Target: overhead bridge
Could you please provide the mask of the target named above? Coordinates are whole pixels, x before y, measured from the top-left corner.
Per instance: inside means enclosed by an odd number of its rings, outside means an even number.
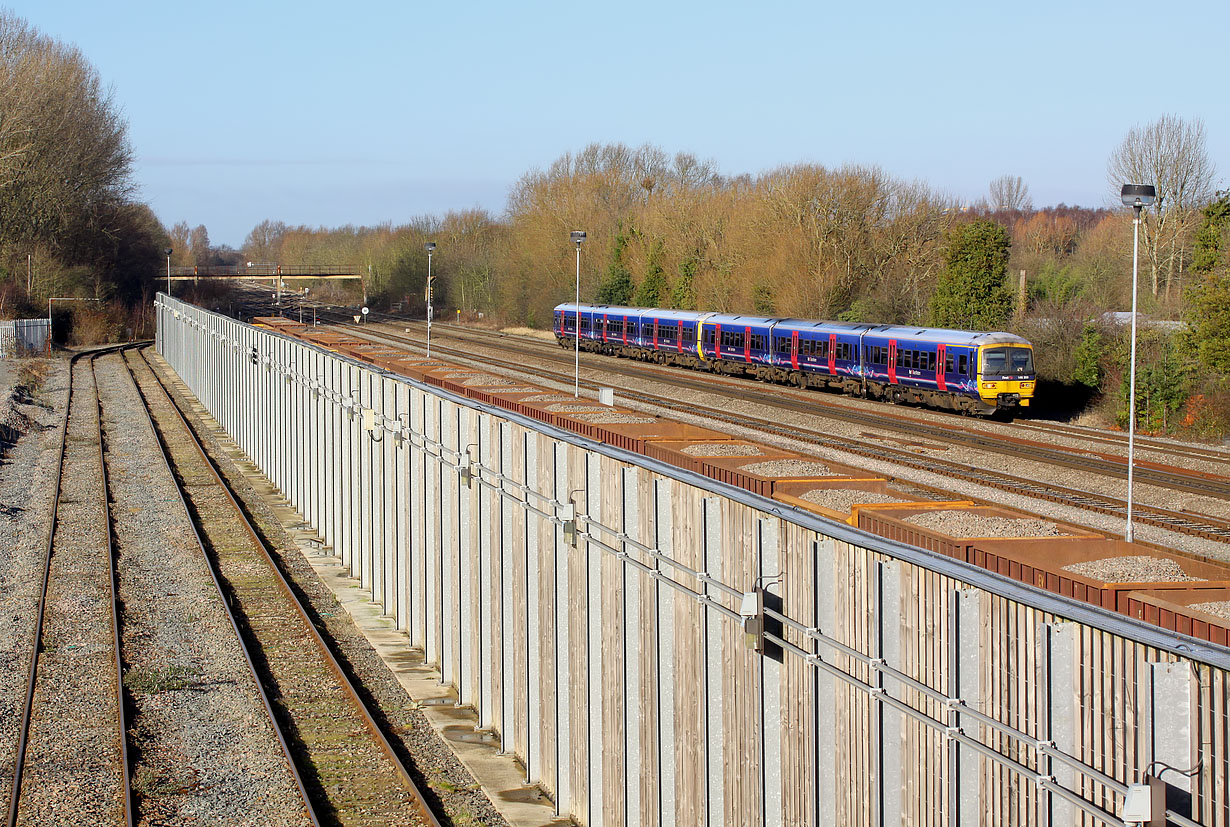
[[[1179,635],[812,514],[727,484],[354,359],[268,329],[256,328],[159,295],[157,349],[332,551],[449,684],[563,813],[586,825],[1110,825],[1122,827],[1130,785],[1159,776],[1170,825],[1228,825],[1229,653],[1223,648]]]
[[[160,273],[156,278],[168,278],[172,281],[201,280],[284,279],[362,279],[362,274],[357,266],[337,265],[304,265],[254,264],[233,266],[174,266],[169,268],[169,272]]]

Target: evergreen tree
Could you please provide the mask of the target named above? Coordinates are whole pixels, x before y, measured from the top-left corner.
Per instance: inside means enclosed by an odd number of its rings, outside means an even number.
[[[979,219],[956,227],[951,231],[945,258],[945,269],[941,274],[930,304],[933,325],[978,330],[989,330],[1003,327],[1013,310],[1013,297],[1006,285],[1007,265],[1011,243],[1007,230],[999,224],[986,219]]]
[[[597,290],[597,302],[601,304],[626,305],[630,303],[634,289],[631,275],[623,261],[623,256],[628,240],[621,223],[617,227],[617,231],[613,240],[610,259],[606,275]]]
[[[662,305],[668,290],[668,286],[665,276],[665,272],[661,264],[664,246],[660,240],[650,248],[647,258],[646,275],[637,288],[634,298],[634,302],[637,306],[648,307],[658,307]]]
[[[1186,345],[1199,361],[1209,369],[1222,374],[1230,374],[1230,192],[1218,193],[1218,199],[1203,209],[1204,220],[1197,233],[1192,268],[1195,278],[1189,290],[1188,301]]]
[[[694,285],[694,278],[699,268],[699,259],[695,256],[690,256],[681,263],[678,276],[673,287],[671,304],[675,309],[690,310],[696,310],[696,299]]]
[[[775,312],[773,289],[767,283],[759,283],[754,286],[753,291],[753,309],[755,313],[764,316],[772,316]]]

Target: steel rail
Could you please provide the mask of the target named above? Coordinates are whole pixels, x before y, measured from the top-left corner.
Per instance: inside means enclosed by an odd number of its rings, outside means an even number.
[[[37,683],[39,659],[56,530],[59,524],[58,516],[62,487],[68,428],[73,402],[73,372],[79,360],[87,357],[94,382],[94,396],[98,433],[98,455],[106,540],[106,552],[109,565],[108,583],[111,615],[117,708],[117,737],[122,774],[124,819],[127,826],[133,827],[134,815],[127,744],[127,723],[123,691],[123,671],[119,622],[117,579],[103,445],[101,397],[94,372],[94,362],[101,356],[128,347],[122,346],[75,354],[69,361],[69,385],[56,463],[55,482],[46,534],[41,586],[31,650],[30,666],[14,764],[14,771],[6,823],[10,827],[17,825],[24,772],[25,758],[33,715],[33,702]]]
[[[167,473],[174,482],[178,500],[192,528],[193,535],[206,563],[220,601],[237,639],[244,659],[288,765],[308,816],[315,827],[321,827],[321,822],[305,786],[282,727],[279,723],[271,701],[243,636],[240,625],[231,606],[214,565],[209,556],[204,538],[188,504],[183,487],[174,471],[166,443],[155,425],[148,401],[136,380],[126,359],[124,359],[125,368],[141,400],[147,422],[159,448]]]
[[[98,450],[99,466],[102,478],[103,506],[106,529],[106,541],[109,570],[108,580],[116,672],[117,710],[125,803],[124,808],[127,827],[133,827],[135,813],[131,787],[130,766],[127,744],[128,721],[124,703],[123,674],[119,603],[118,574],[114,544],[114,527],[111,519],[110,500],[110,488],[108,482],[102,406],[96,371],[97,356],[90,358],[90,368],[95,388],[95,402],[99,435]],[[109,352],[122,354],[129,346]]]
[[[768,404],[813,414],[821,407],[827,416],[857,424],[891,429],[918,437],[932,438],[1035,461],[1044,460],[1115,478],[1122,478],[1126,473],[1126,458],[1109,455],[1092,455],[1087,448],[1069,449],[1014,437],[1005,437],[976,429],[957,433],[923,420],[852,407],[809,394],[806,399],[789,387],[785,396],[740,387],[754,378],[720,374],[721,385]],[[1188,492],[1230,499],[1230,477],[1193,471],[1179,467],[1137,462],[1136,476],[1143,481]],[[637,367],[629,363],[610,371],[629,376],[683,386],[696,390],[714,392],[714,383],[670,375],[678,371]],[[516,339],[523,348],[545,351],[554,357],[556,349],[550,343],[502,334],[501,339]],[[449,334],[459,338],[476,338],[489,343],[491,338],[449,325],[441,325]],[[1193,456],[1190,450],[1153,441],[1151,447],[1159,451],[1173,450],[1183,456]],[[1229,461],[1230,453],[1203,452],[1195,456],[1205,459]],[[390,317],[392,323],[416,326],[417,320],[403,320]],[[337,317],[348,326],[350,319],[327,310],[324,315]],[[1017,423],[1023,428],[1040,428],[1041,423]],[[1099,440],[1112,442],[1111,438],[1103,435]],[[550,360],[564,364],[562,359]]]
[[[640,392],[634,397],[642,402],[755,430],[806,442],[810,444],[980,484],[1098,513],[1118,516],[1126,513],[1126,501],[1092,492],[1078,490],[932,457],[922,461],[888,449],[856,445],[846,440],[838,440],[803,427],[787,425],[719,409]],[[1139,521],[1184,534],[1217,540],[1230,539],[1230,522],[1209,515],[1174,511],[1151,506],[1137,506],[1134,510]],[[419,347],[416,341],[386,332],[357,331],[347,328],[361,338],[372,340],[384,339]],[[496,364],[505,369],[523,371],[525,366],[496,359],[486,359],[485,364]],[[437,349],[450,355],[473,358],[472,354],[438,345]],[[589,389],[604,387],[600,384],[582,379],[582,385]],[[910,483],[927,489],[938,490],[933,486]],[[539,368],[538,375],[554,378]]]
[[[389,759],[404,785],[414,798],[420,814],[431,827],[441,827],[441,823],[432,810],[425,797],[348,675],[323,637],[268,546],[235,496],[231,486],[224,480],[216,463],[205,449],[145,352],[141,350],[139,354],[160,391],[164,395],[182,428],[252,540],[274,574],[279,589],[298,615],[326,663],[362,718],[368,730]],[[148,400],[129,366],[130,375],[143,399]],[[159,438],[165,458],[170,462],[168,450],[160,435]],[[216,584],[219,578],[215,571],[214,575]],[[211,561],[211,573],[215,569]]]

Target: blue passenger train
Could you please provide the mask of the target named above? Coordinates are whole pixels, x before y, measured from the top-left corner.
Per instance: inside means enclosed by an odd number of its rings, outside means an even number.
[[[732,375],[749,375],[764,381],[838,390],[857,396],[933,407],[977,415],[1012,414],[1030,405],[1035,385],[1031,343],[1015,334],[779,318],[646,308],[566,303],[554,308],[554,333],[561,346],[572,347],[579,331],[580,348],[589,351]]]

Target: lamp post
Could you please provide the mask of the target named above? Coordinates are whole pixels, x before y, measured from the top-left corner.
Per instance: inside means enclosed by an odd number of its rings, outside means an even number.
[[[1124,184],[1121,191],[1122,203],[1134,209],[1133,269],[1131,313],[1131,335],[1128,468],[1127,483],[1127,518],[1125,536],[1127,542],[1133,542],[1132,510],[1133,505],[1135,405],[1137,316],[1138,250],[1139,228],[1142,208],[1153,204],[1156,199],[1155,186],[1146,184]]]
[[[164,253],[166,257],[167,265],[167,292],[168,296],[171,296],[171,257],[173,250],[169,247],[164,249]]]
[[[433,310],[432,301],[432,284],[433,278],[431,273],[432,265],[432,257],[437,245],[433,242],[426,242],[425,247],[428,258],[427,280],[426,285],[427,319],[427,340],[426,355],[430,359],[431,331]]]
[[[574,397],[579,398],[579,352],[580,330],[580,317],[579,284],[581,247],[587,236],[585,231],[572,231],[569,238],[575,243],[576,249],[576,320],[574,333],[575,339],[575,362],[574,385]]]

